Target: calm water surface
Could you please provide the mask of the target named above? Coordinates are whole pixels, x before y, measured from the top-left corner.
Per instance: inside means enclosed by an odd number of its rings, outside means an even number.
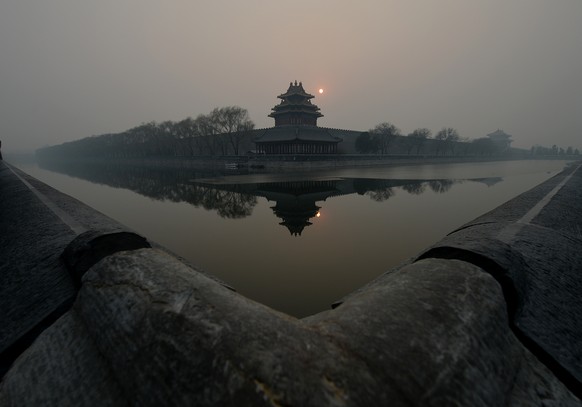
[[[301,317],[329,308],[330,304],[391,268],[419,253],[456,228],[553,176],[564,167],[565,161],[509,161],[505,162],[426,165],[323,171],[313,174],[235,174],[199,173],[191,169],[127,166],[108,164],[81,166],[16,164],[26,172],[61,191],[84,202],[188,260],[236,288],[241,294],[281,311]]]

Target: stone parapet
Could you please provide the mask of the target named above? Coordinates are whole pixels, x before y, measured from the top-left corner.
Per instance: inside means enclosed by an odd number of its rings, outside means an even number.
[[[110,233],[127,233],[125,227],[76,200],[63,194],[10,166],[5,162],[0,162],[0,246],[2,253],[0,264],[0,365],[0,377],[5,373],[15,358],[28,347],[43,330],[50,326],[71,307],[76,297],[77,287],[62,259],[63,252],[79,234],[85,234],[88,230],[100,229],[99,235]],[[126,245],[120,245],[117,250],[128,249]]]
[[[582,203],[582,172],[577,165],[571,165],[559,175],[453,232],[418,258],[461,259],[482,268],[496,278],[505,294],[511,326],[518,337],[571,388],[582,388],[582,298],[579,294],[582,289]]]

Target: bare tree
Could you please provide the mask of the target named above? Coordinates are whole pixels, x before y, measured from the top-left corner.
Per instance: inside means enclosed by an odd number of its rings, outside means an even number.
[[[194,140],[198,135],[196,132],[196,125],[195,120],[190,117],[186,118],[175,124],[177,138],[180,140],[181,148],[186,150],[188,153],[183,155],[195,155],[195,145]]]
[[[225,140],[229,143],[232,148],[233,154],[239,155],[239,151],[240,143],[244,137],[248,136],[254,127],[254,123],[251,121],[247,110],[237,106],[229,106],[221,108],[216,111],[216,118],[219,131],[224,134]]]
[[[227,150],[228,148],[225,135],[225,119],[223,113],[223,108],[214,108],[208,115],[209,124],[212,131],[211,136],[212,134],[211,140],[208,141],[213,144],[215,152],[217,149],[221,155],[227,155]]]
[[[417,128],[412,133],[408,134],[407,138],[408,154],[410,154],[410,151],[415,147],[417,156],[428,138],[430,138],[432,133],[429,129],[425,128]]]
[[[205,115],[201,114],[195,119],[197,132],[203,144],[207,151],[211,155],[216,155],[217,144],[216,135],[218,132],[215,126],[213,119],[210,115]]]
[[[255,124],[251,121],[247,110],[237,106],[227,106],[229,107],[216,108],[212,110],[208,116],[209,120],[212,125],[213,132],[212,134],[214,149],[218,148],[223,155],[227,155],[230,146],[234,155],[238,155],[241,140],[250,133]]]
[[[391,144],[397,136],[401,136],[401,131],[394,125],[388,122],[384,122],[379,124],[369,131],[373,139],[377,140],[379,150],[381,154],[386,154],[388,151]]]
[[[449,149],[451,149],[451,153],[454,153],[454,149],[455,145],[460,139],[460,137],[456,129],[448,127],[445,127],[438,132],[435,137],[435,140],[438,140],[437,147],[437,155],[440,150],[443,154]]]

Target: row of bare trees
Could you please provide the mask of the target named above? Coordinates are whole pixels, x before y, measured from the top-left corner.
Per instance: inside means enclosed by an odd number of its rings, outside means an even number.
[[[254,124],[250,118],[247,110],[236,106],[230,106],[230,107],[216,108],[206,115],[199,115],[196,119],[188,118],[178,123],[183,127],[188,130],[189,150],[190,155],[200,154],[217,155],[240,154],[241,141],[254,129]]]
[[[546,147],[538,145],[531,147],[530,151],[532,155],[539,156],[563,156],[580,155],[580,151],[576,148],[573,148],[570,146],[565,149],[554,144],[552,147]]]
[[[214,108],[209,114],[201,114],[194,118],[189,117],[177,122],[169,121],[144,123],[120,133],[99,135],[90,137],[56,146],[43,149],[39,154],[47,156],[54,155],[72,157],[113,157],[118,158],[164,156],[217,155],[239,155],[241,151],[241,141],[252,132],[254,125],[246,109],[236,106]]]
[[[431,138],[432,134],[431,130],[424,128],[418,128],[404,137],[400,129],[393,124],[388,122],[384,122],[377,125],[366,133],[362,133],[356,140],[356,150],[361,153],[374,154],[387,154],[391,152],[391,148],[394,143],[398,141],[405,146],[406,151],[409,155],[413,152],[419,154],[427,140]],[[454,143],[462,141],[456,129],[448,127],[442,129],[435,135],[434,140],[439,141],[435,144],[437,149],[436,153],[443,153],[447,150],[452,149],[454,153]]]
[[[445,127],[438,131],[433,138],[431,130],[424,128],[419,128],[404,136],[400,129],[390,122],[383,122],[368,131],[361,134],[356,140],[355,145],[356,151],[365,154],[388,154],[396,152],[411,154],[417,154],[426,153],[430,143],[430,152],[437,155],[473,154],[478,155],[493,155],[503,152],[501,147],[488,137],[471,140],[461,137],[456,129],[449,127]]]
[[[244,154],[248,149],[252,149],[252,137],[254,125],[246,109],[236,106],[228,106],[214,109],[209,113],[187,118],[176,122],[171,121],[143,123],[124,132],[94,136],[56,146],[44,148],[37,153],[42,157],[71,157],[128,158],[184,156],[223,156]],[[355,148],[358,153],[367,154],[403,154],[468,155],[496,155],[509,152],[509,145],[500,145],[487,136],[471,140],[461,137],[456,129],[445,126],[432,137],[432,131],[426,128],[418,128],[405,136],[393,123],[383,122],[366,132],[361,133],[355,141]],[[580,153],[570,147],[565,149],[554,146],[550,148],[536,146],[531,149],[531,155],[576,155]]]

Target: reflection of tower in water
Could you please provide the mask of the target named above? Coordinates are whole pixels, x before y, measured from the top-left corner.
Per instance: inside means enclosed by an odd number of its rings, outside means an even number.
[[[289,181],[224,183],[222,179],[215,180],[221,175],[214,171],[206,172],[193,172],[190,167],[174,168],[162,166],[144,166],[112,161],[92,161],[88,162],[46,159],[38,161],[39,168],[64,174],[92,182],[130,190],[156,200],[186,203],[209,211],[214,209],[221,218],[240,219],[250,217],[257,202],[256,197],[263,197],[276,203],[271,208],[276,216],[283,221],[278,224],[285,226],[293,236],[299,236],[306,226],[312,225],[311,218],[319,216],[320,208],[315,202],[325,201],[330,197],[353,194],[364,195],[378,202],[383,202],[393,198],[399,189],[413,195],[422,195],[427,189],[437,193],[447,193],[455,183],[467,181],[477,182],[490,187],[504,180],[500,177],[454,179],[396,179],[337,177],[333,178]]]
[[[309,202],[299,199],[295,201],[279,201],[275,206],[271,207],[276,216],[284,220],[278,224],[286,226],[292,235],[297,236],[301,235],[304,228],[313,224],[309,221],[312,217],[316,217],[320,208],[313,202]]]
[[[336,187],[337,180],[329,180],[327,181],[292,181],[272,183],[267,183],[259,185],[257,189],[258,194],[266,198],[270,201],[275,201],[276,205],[271,208],[276,216],[283,220],[279,224],[286,227],[293,236],[300,236],[305,227],[312,225],[311,218],[318,217],[319,213],[320,207],[316,205],[316,201],[324,201],[329,197],[342,194]]]

